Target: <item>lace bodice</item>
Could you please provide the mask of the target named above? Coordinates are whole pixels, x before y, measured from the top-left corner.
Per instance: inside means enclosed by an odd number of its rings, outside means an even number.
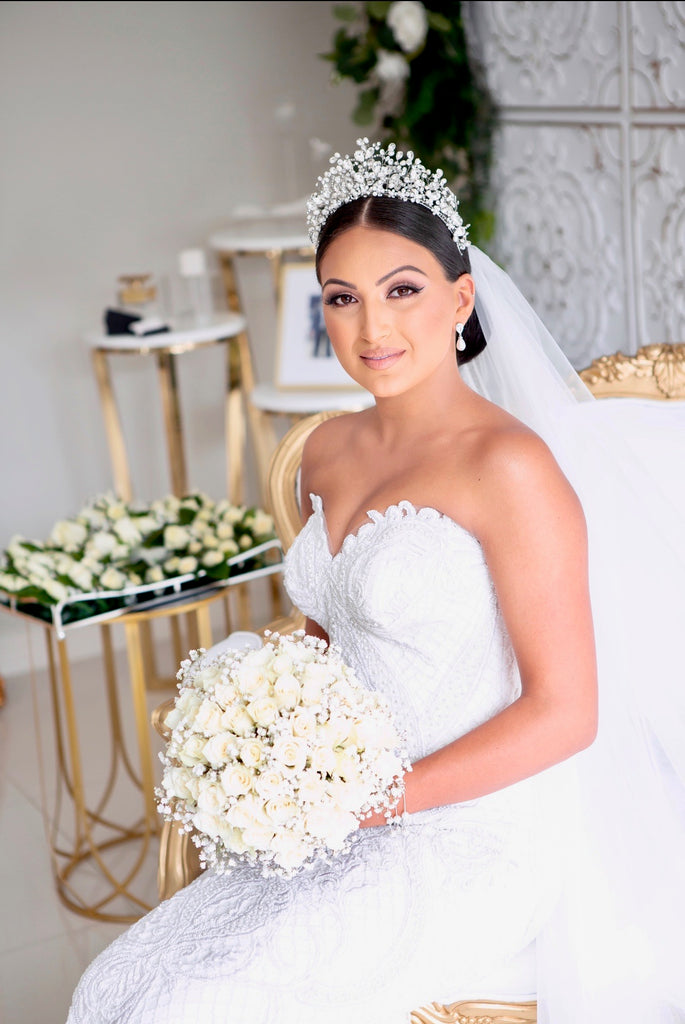
[[[285,584],[296,606],[323,627],[365,684],[387,695],[397,722],[408,738],[411,760],[421,758],[491,717],[514,700],[520,689],[517,671],[479,541],[456,522],[432,508],[417,509],[405,500],[383,512],[368,511],[369,521],[346,538],[338,554],[331,553],[322,499],[312,494],[313,514],[287,554]]]

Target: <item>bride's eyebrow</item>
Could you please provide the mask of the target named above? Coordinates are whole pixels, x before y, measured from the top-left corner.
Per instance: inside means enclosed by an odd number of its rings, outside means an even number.
[[[385,282],[397,273],[408,270],[416,272],[424,276],[428,276],[420,268],[410,265],[403,265],[393,270],[379,279],[375,284],[378,286]]]
[[[425,272],[414,266],[406,264],[394,269],[375,282],[375,286],[379,286],[388,280],[394,275],[403,271],[408,270],[416,272],[423,276],[427,276]],[[342,279],[330,278],[323,282],[322,289],[328,285],[333,284],[354,289],[356,289],[355,285]]]

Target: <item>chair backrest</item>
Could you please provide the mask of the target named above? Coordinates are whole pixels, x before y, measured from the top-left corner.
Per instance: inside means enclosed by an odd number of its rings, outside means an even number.
[[[274,519],[276,533],[281,542],[284,552],[286,552],[301,529],[301,519],[298,490],[298,476],[304,444],[311,433],[320,423],[341,414],[342,411],[325,411],[307,417],[301,420],[291,428],[276,448],[271,459],[266,482],[266,497],[268,507]]]
[[[644,345],[633,357],[620,352],[595,359],[586,369],[580,371],[580,377],[596,397],[638,397],[663,400],[676,399],[685,399],[685,344],[664,344]]]

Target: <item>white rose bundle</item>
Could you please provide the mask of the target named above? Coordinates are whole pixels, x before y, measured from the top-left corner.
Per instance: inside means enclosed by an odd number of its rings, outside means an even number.
[[[242,860],[262,864],[265,871],[290,873],[312,859],[345,849],[360,820],[373,810],[390,812],[403,793],[402,775],[411,768],[383,697],[363,687],[335,649],[300,631],[288,637],[270,633],[262,650],[225,651],[211,659],[202,651],[192,651],[178,673],[180,692],[166,722],[173,729],[163,761],[162,788],[157,790],[160,813],[190,833],[199,850],[202,863],[223,873]]]

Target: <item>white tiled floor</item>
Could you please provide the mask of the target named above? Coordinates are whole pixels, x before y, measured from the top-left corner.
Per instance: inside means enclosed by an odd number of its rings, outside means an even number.
[[[46,675],[37,672],[34,691],[30,675],[6,679],[7,702],[0,712],[0,898],[2,926],[0,930],[0,1024],[64,1024],[72,990],[86,965],[126,927],[124,925],[92,921],[69,910],[59,900],[52,875],[43,809],[34,713],[34,692],[37,698],[46,791],[50,800],[54,764],[50,732],[51,715],[42,698],[47,696]],[[102,742],[102,722],[94,683],[100,665],[96,660],[78,663],[73,684],[85,712],[81,723],[82,745],[86,763],[102,769],[106,760],[98,756],[97,744]],[[101,889],[101,879],[92,866],[84,866],[74,884],[83,895]],[[155,900],[154,851],[145,864],[143,889],[151,903]],[[159,694],[150,701],[157,704],[166,694]]]

